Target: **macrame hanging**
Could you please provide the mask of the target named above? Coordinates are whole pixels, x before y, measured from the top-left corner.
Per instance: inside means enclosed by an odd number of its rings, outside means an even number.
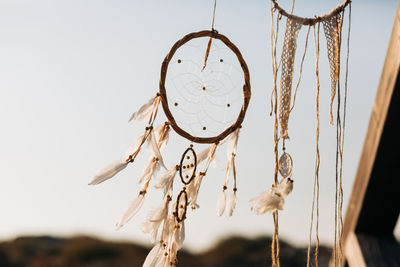
[[[89,185],[96,185],[112,177],[124,169],[129,163],[133,163],[146,142],[151,155],[138,183],[141,187],[137,197],[130,203],[117,224],[117,229],[122,227],[140,210],[151,182],[155,180],[161,168],[164,172],[155,182],[154,187],[162,191],[163,197],[159,206],[152,212],[142,228],[143,232],[150,233],[155,245],[148,255],[143,266],[175,266],[177,262],[177,252],[182,247],[185,236],[185,223],[188,207],[195,209],[199,207],[197,200],[202,181],[215,158],[216,150],[226,142],[227,158],[225,177],[217,204],[217,215],[225,214],[231,217],[236,205],[236,175],[235,158],[240,129],[246,113],[251,94],[248,67],[239,50],[228,38],[214,30],[215,1],[212,29],[188,34],[174,44],[162,63],[159,92],[130,117],[130,121],[136,120],[148,122],[144,132],[129,150],[126,157],[102,169]],[[171,128],[179,135],[189,141],[188,145],[174,165],[168,166],[161,152],[167,145]],[[167,121],[159,126],[155,126],[158,109],[161,103]],[[226,193],[231,175],[233,178],[232,194],[228,198]],[[174,188],[174,178],[179,175],[181,188]]]
[[[293,188],[292,170],[293,164],[292,158],[286,151],[286,143],[289,138],[289,120],[290,114],[294,107],[297,91],[301,80],[303,64],[308,46],[309,29],[313,28],[315,45],[317,90],[316,95],[316,118],[317,124],[316,131],[315,170],[309,241],[308,247],[307,266],[310,266],[311,246],[314,218],[314,212],[316,212],[315,234],[316,238],[315,259],[315,265],[318,266],[318,260],[319,238],[318,234],[319,220],[319,166],[320,162],[319,145],[319,107],[320,103],[319,96],[320,89],[319,76],[319,29],[322,22],[327,44],[328,58],[330,69],[331,95],[329,121],[332,125],[334,121],[333,106],[335,99],[337,103],[336,126],[337,135],[336,170],[335,213],[334,253],[333,262],[334,266],[342,266],[343,261],[342,240],[343,221],[342,216],[343,195],[342,182],[342,172],[344,137],[346,109],[349,45],[351,10],[351,1],[347,0],[327,14],[313,18],[304,18],[293,15],[294,0],[291,14],[279,6],[276,0],[271,0],[271,38],[273,81],[271,116],[274,113],[274,149],[275,161],[274,182],[271,188],[258,197],[251,200],[253,209],[259,214],[271,212],[273,216],[274,228],[271,250],[272,266],[279,266],[279,234],[278,211],[283,209],[285,199]],[[347,6],[349,6],[349,25],[344,96],[344,106],[341,105],[340,74],[340,58],[342,34],[343,15]],[[294,94],[292,94],[294,70],[298,36],[302,26],[307,27],[304,52],[300,64],[298,79]],[[286,28],[282,45],[282,52],[279,62],[277,58],[277,49],[279,25],[282,17],[286,17]],[[280,71],[280,79],[279,102],[278,93],[277,78]],[[282,144],[282,152],[279,153],[280,144]],[[279,173],[282,178],[278,179]]]

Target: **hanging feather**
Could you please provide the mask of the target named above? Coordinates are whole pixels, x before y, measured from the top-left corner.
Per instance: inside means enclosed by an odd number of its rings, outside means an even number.
[[[175,242],[177,246],[177,250],[180,250],[178,249],[182,248],[184,240],[185,240],[185,226],[184,221],[183,221],[176,225],[176,228],[174,238],[174,242]]]
[[[142,175],[138,183],[141,185],[146,184],[150,181],[152,177],[154,177],[159,170],[160,168],[158,159],[154,157],[151,157],[148,163],[148,164],[144,170]]]
[[[200,207],[197,203],[197,199],[200,187],[202,180],[205,175],[205,173],[201,172],[199,172],[196,176],[194,180],[190,183],[187,190],[188,198],[188,202],[190,203],[191,207],[193,210]]]
[[[158,242],[151,250],[147,256],[143,265],[143,267],[155,267],[159,266],[158,264],[164,255],[162,247],[160,242]]]
[[[124,169],[125,169],[128,164],[128,163],[125,159],[121,159],[107,166],[102,169],[96,174],[94,178],[89,184],[90,185],[96,185],[105,181],[111,178]]]
[[[282,65],[280,87],[280,96],[279,115],[279,119],[281,127],[281,137],[284,139],[290,138],[288,136],[288,123],[291,106],[291,97],[295,55],[297,46],[297,39],[299,31],[302,25],[293,20],[288,18],[287,21],[283,47],[282,52]]]
[[[217,204],[216,209],[217,216],[221,216],[224,212],[226,205],[226,196],[225,187],[224,189],[221,193],[218,200]]]
[[[165,166],[164,162],[159,149],[159,145],[157,143],[156,136],[155,138],[154,132],[152,129],[151,131],[148,138],[147,139],[148,144],[151,149],[154,156],[158,161],[161,166],[165,169],[167,169]]]
[[[143,204],[144,200],[145,193],[141,192],[138,197],[137,197],[133,200],[131,202],[128,206],[118,222],[117,221],[116,228],[118,230],[126,224],[139,210]]]
[[[235,208],[236,208],[237,199],[236,195],[236,191],[234,191],[230,197],[229,201],[228,201],[226,209],[227,209],[226,213],[227,217],[231,217]]]
[[[171,128],[167,122],[162,125],[156,128],[158,129],[155,130],[156,134],[156,137],[158,141],[158,146],[160,150],[164,149],[167,144],[168,143],[170,130]]]
[[[327,46],[328,56],[330,67],[331,91],[330,114],[330,124],[333,125],[333,103],[336,93],[336,89],[338,81],[339,76],[340,56],[341,32],[342,18],[339,12],[334,15],[323,21],[323,25],[324,31],[327,41]]]
[[[227,146],[227,156],[228,160],[230,160],[232,156],[236,154],[236,149],[238,141],[240,128],[238,128],[232,133],[228,143]]]
[[[249,201],[252,203],[251,210],[255,210],[257,214],[262,214],[268,212],[272,212],[278,210],[283,210],[284,200],[284,199],[281,195],[277,194],[275,194],[274,190],[270,189],[269,191],[264,192],[258,197],[251,200]]]
[[[213,145],[210,146],[204,149],[197,154],[197,165],[199,165],[206,160],[209,156],[211,150],[213,146]]]
[[[206,68],[207,62],[211,48],[212,41],[212,37],[210,37],[208,42],[206,51],[205,56],[204,64],[202,70],[202,71]]]
[[[168,197],[167,198],[164,203],[163,203],[156,209],[151,213],[148,219],[142,226],[142,231],[145,233],[152,233],[152,241],[154,242],[156,239],[159,227],[163,221],[167,218],[168,214],[168,206],[171,199],[172,198]]]
[[[281,195],[281,196],[285,198],[286,197],[290,194],[293,189],[293,180],[289,177],[284,179],[276,186],[275,191],[276,193]]]
[[[158,96],[154,96],[156,97],[151,98],[148,102],[141,107],[140,106],[139,110],[133,113],[128,121],[129,122],[136,120],[144,122],[145,122],[150,119],[149,118],[151,114],[155,108],[155,103]]]
[[[176,165],[161,176],[158,182],[155,186],[155,188],[164,190],[163,191],[164,195],[165,196],[170,189],[172,191],[173,182],[178,170],[179,170],[179,166],[177,165]]]
[[[146,141],[148,130],[146,130],[140,137],[136,139],[134,143],[131,145],[126,153],[126,157],[129,157],[135,154],[137,154],[144,142]]]
[[[174,230],[175,224],[175,218],[171,213],[164,221],[163,230],[161,236],[161,241],[168,241],[170,237],[170,234],[172,234]]]

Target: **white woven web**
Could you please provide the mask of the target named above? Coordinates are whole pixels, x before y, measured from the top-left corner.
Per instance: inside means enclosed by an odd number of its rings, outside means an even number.
[[[294,68],[294,64],[295,56],[297,45],[297,39],[299,31],[302,25],[288,18],[287,23],[282,52],[282,65],[280,87],[280,92],[279,119],[281,127],[281,138],[288,138],[288,124],[289,116],[291,105],[291,98],[292,84]]]
[[[211,48],[207,62],[206,68],[202,71],[207,45],[210,38],[207,37],[193,39],[179,48],[174,55],[169,64],[165,84],[168,101],[171,112],[180,128],[181,128],[193,136],[202,137],[212,137],[218,135],[233,124],[236,120],[243,104],[243,92],[244,76],[239,62],[235,54],[223,43],[217,39],[213,39]]]
[[[333,124],[332,106],[333,102],[336,92],[336,88],[338,80],[339,73],[340,55],[340,44],[341,38],[340,27],[342,19],[339,12],[323,22],[323,26],[325,35],[327,40],[327,46],[328,56],[330,67],[331,91],[331,98],[330,119],[330,123]]]

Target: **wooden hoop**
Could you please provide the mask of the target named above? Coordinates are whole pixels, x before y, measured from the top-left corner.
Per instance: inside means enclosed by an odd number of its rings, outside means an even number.
[[[315,16],[315,18],[300,17],[289,13],[284,9],[280,7],[276,0],[271,0],[274,9],[278,10],[279,13],[287,18],[297,22],[298,23],[307,26],[311,26],[316,24],[317,23],[324,21],[337,14],[342,12],[346,7],[348,5],[351,3],[351,0],[345,0],[343,4],[339,5],[335,8],[330,11],[330,12],[320,16]]]
[[[193,142],[200,143],[217,143],[241,126],[244,119],[251,95],[250,77],[248,67],[239,50],[228,38],[216,31],[205,30],[203,31],[191,33],[185,36],[174,44],[170,51],[165,58],[162,64],[159,88],[164,112],[170,124],[175,131],[176,132],[183,137]],[[222,132],[218,135],[213,137],[199,137],[193,136],[178,126],[169,108],[166,92],[165,83],[168,67],[170,61],[179,47],[191,40],[199,37],[208,37],[217,39],[221,41],[234,52],[240,64],[244,74],[243,97],[243,102],[241,110],[237,118],[236,122]]]

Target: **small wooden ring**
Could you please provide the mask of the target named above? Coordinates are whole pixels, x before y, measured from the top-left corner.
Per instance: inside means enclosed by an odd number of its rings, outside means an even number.
[[[185,189],[183,189],[179,194],[177,198],[175,210],[175,216],[178,223],[179,223],[185,220],[186,218],[187,208],[188,204],[188,200],[187,193]],[[179,208],[180,200],[183,195],[185,199],[184,211],[181,217],[179,215]]]
[[[182,183],[186,185],[190,184],[190,183],[195,177],[197,165],[197,156],[193,148],[191,147],[190,147],[186,149],[181,158],[179,170],[179,173]],[[184,160],[186,156],[190,151],[193,155],[194,159],[194,167],[191,175],[188,181],[185,181],[185,178],[183,177],[182,170],[184,166],[183,165]]]

